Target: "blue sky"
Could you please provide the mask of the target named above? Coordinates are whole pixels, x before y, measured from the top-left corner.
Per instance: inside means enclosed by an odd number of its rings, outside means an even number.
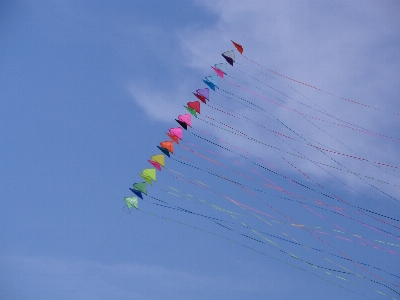
[[[368,109],[276,76],[268,77],[249,69],[245,71],[290,96],[284,102],[291,108],[306,112],[299,101],[326,111],[342,120],[384,135],[399,138],[399,117],[389,112],[400,112],[398,80],[400,73],[400,43],[399,4],[395,1],[249,1],[209,1],[2,1],[0,5],[0,132],[1,144],[0,189],[1,193],[0,224],[0,294],[6,299],[359,299],[367,298],[334,285],[338,284],[374,299],[400,298],[395,292],[354,275],[343,275],[344,280],[308,266],[268,245],[252,241],[239,233],[258,237],[240,225],[244,223],[258,231],[283,237],[282,232],[307,246],[330,252],[340,251],[354,259],[396,274],[400,266],[398,256],[385,251],[342,243],[328,236],[330,247],[310,235],[282,223],[267,226],[213,191],[199,188],[173,178],[172,170],[206,183],[222,193],[258,209],[274,214],[263,205],[251,202],[246,191],[203,172],[198,172],[169,159],[166,169],[158,173],[158,181],[149,188],[149,195],[198,213],[233,222],[234,233],[206,219],[153,205],[150,197],[140,202],[140,210],[127,214],[122,211],[124,197],[131,195],[129,190],[143,168],[150,167],[146,160],[157,151],[156,144],[167,139],[165,131],[177,125],[173,118],[186,112],[182,105],[195,100],[191,92],[204,87],[201,78],[213,74],[210,65],[222,62],[221,52],[233,49],[230,39],[242,44],[248,57],[273,70],[335,94],[382,110]],[[345,157],[323,155],[304,144],[286,144],[271,137],[258,127],[242,119],[235,121],[203,105],[201,118],[193,120],[193,130],[203,130],[216,137],[213,141],[223,146],[221,139],[263,158],[288,177],[309,184],[282,156],[323,185],[326,192],[345,198],[352,204],[399,219],[399,169],[381,168]],[[237,94],[260,106],[306,138],[341,152],[400,167],[398,143],[338,127],[334,124],[301,117],[236,89]],[[302,223],[331,230],[337,224],[369,240],[398,244],[398,228],[355,214],[355,218],[391,232],[392,236],[377,233],[349,219],[322,214],[329,222],[319,219],[294,203],[277,200],[278,191],[265,190],[270,193],[267,203]],[[235,171],[248,174],[248,166],[232,165],[232,159],[240,160],[237,151],[227,153],[185,132],[186,146],[200,152],[210,149],[221,156],[210,156],[229,167],[222,170],[177,146],[177,154],[191,158],[196,166],[207,167],[256,189],[254,181],[242,179]],[[331,164],[333,158],[343,165],[346,171],[332,170],[328,173],[308,160],[294,158],[262,146],[245,142],[240,138],[199,121],[207,115],[239,128],[259,140],[290,151],[296,150],[321,163]],[[219,91],[211,96],[210,103],[230,108],[234,114],[242,114],[272,129],[289,134],[283,127],[252,110],[230,102]],[[321,266],[343,270],[316,253],[274,238],[280,248]],[[260,171],[285,189],[317,201],[316,194]],[[183,201],[165,192],[170,186],[195,197],[196,201]],[[374,274],[391,283],[399,284],[399,279],[374,269]],[[346,262],[343,267],[372,279],[377,278]],[[241,214],[237,219],[213,209],[211,204]],[[203,229],[221,237],[151,215],[147,212]],[[238,68],[254,67],[242,57],[237,57]],[[359,179],[352,172],[381,180]],[[398,251],[398,247],[385,244],[384,249]],[[234,92],[226,81],[220,87]],[[232,70],[232,76],[241,77],[240,72]],[[309,115],[323,118],[313,110]],[[326,256],[337,264],[343,261]],[[207,200],[199,205],[198,198]]]

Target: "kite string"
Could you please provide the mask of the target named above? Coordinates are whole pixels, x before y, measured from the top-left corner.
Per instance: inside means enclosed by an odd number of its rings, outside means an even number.
[[[337,195],[336,197],[332,197],[325,194],[317,191],[311,188],[291,179],[284,175],[282,175],[263,166],[256,163],[255,164],[278,175],[284,178],[288,179],[297,184],[301,186],[311,190],[319,193],[324,196],[329,197],[327,198],[337,199]],[[358,222],[359,223],[364,225],[371,229],[371,228],[375,228],[375,230],[376,230],[381,233],[386,232],[387,234],[387,231],[381,229],[379,230],[374,227],[366,224],[367,223],[362,222],[343,214],[336,212],[337,213],[341,215],[351,219]],[[206,172],[218,177],[220,177],[225,180],[226,180],[236,183],[234,184],[238,184],[237,182],[230,180],[225,177],[222,177],[214,173],[215,172],[206,171]],[[192,134],[207,141],[209,141],[209,140],[203,138],[193,133]],[[232,151],[227,148],[220,146],[221,147],[227,150]],[[192,166],[195,168],[201,170],[203,169],[196,167]],[[191,165],[181,162],[182,163],[190,166]],[[393,238],[393,234],[390,233],[390,237],[391,235]],[[213,142],[210,141],[212,144]],[[242,156],[242,157],[246,158],[243,156]]]
[[[303,85],[314,89],[329,95],[346,101],[355,104],[370,108],[376,110],[381,111],[399,116],[400,116],[400,113],[392,112],[394,111],[383,110],[380,108],[375,107],[359,102],[349,99],[344,97],[338,96],[330,92],[325,91],[319,88],[306,83],[300,81],[281,74],[277,72],[267,68],[258,63],[257,63],[246,56],[242,54],[243,57],[253,63],[265,69],[274,74],[284,78]]]
[[[208,231],[204,229],[194,226],[178,221],[148,212],[143,210],[139,210],[139,212],[142,212],[152,216],[167,220],[173,222],[207,233],[226,240],[233,243],[237,244],[243,247],[260,254],[269,258],[275,260],[279,262],[293,267],[308,273],[321,279],[329,283],[339,287],[356,294],[361,295],[367,298],[371,299],[373,299],[369,297],[352,290],[333,282],[326,279],[312,272],[308,271],[302,267],[296,266],[287,262],[274,257],[268,255],[263,252],[260,251],[231,239],[213,232]]]

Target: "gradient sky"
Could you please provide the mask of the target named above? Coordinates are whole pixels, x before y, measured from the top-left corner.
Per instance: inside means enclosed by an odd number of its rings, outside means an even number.
[[[138,180],[142,168],[151,167],[145,160],[157,153],[156,145],[167,138],[164,131],[176,126],[175,117],[185,112],[182,105],[195,100],[191,93],[205,85],[200,81],[204,76],[213,75],[210,66],[223,61],[220,53],[232,49],[231,39],[243,44],[247,56],[274,70],[338,95],[390,112],[400,112],[399,91],[400,65],[400,6],[397,1],[223,1],[8,1],[0,2],[0,263],[0,296],[7,300],[34,299],[365,299],[307,273],[214,235],[137,211],[127,214],[122,211],[124,197],[132,195],[128,189]],[[376,140],[327,125],[326,130],[334,133],[343,144],[328,139],[305,121],[301,122],[279,107],[270,111],[292,127],[347,153],[346,144],[359,156],[400,166],[400,151],[398,145],[384,139]],[[388,136],[400,137],[399,117],[345,102],[294,83],[289,83],[334,115]],[[340,173],[344,182],[372,196],[386,213],[399,219],[400,211],[398,203],[400,182],[398,172],[390,170],[378,174],[391,185],[376,185],[393,197],[386,197],[367,184],[361,184],[350,175]],[[252,247],[251,241],[225,231],[211,222],[147,204],[143,201],[140,205],[143,210],[211,231]],[[400,269],[398,255],[366,253],[344,246],[355,258],[393,272]],[[301,168],[316,177],[332,191],[348,195],[352,202],[376,209],[374,204],[331,182],[329,176],[313,165],[299,162]],[[344,282],[344,287],[353,288],[373,299],[400,298],[393,292],[361,280],[356,284]],[[170,184],[190,193],[190,186],[169,180],[163,171],[157,184]],[[347,160],[350,169],[375,175],[370,167]],[[260,147],[248,146],[266,160],[277,154]],[[294,171],[282,162],[276,162],[275,167],[296,179]],[[238,145],[242,142],[218,130],[210,129],[216,135]],[[289,261],[274,250],[257,246],[259,250],[271,256]],[[191,171],[169,161],[169,167],[191,175]],[[298,96],[291,88],[281,86],[293,97]],[[193,209],[207,214],[212,212],[187,204]],[[230,191],[228,184],[220,183],[221,190]],[[195,174],[205,181],[212,181],[209,176]],[[233,106],[234,112],[252,113]],[[253,135],[262,138],[264,133],[254,130]],[[196,196],[211,199],[212,195],[205,193]],[[358,228],[361,234],[370,234],[366,229]],[[305,239],[307,245],[314,245],[315,241]],[[344,220],[341,225],[354,226]],[[247,197],[237,192],[238,199]],[[374,290],[384,291],[385,297]]]

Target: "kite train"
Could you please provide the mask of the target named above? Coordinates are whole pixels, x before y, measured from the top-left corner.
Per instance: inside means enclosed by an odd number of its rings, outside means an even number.
[[[345,291],[354,296],[375,299],[400,299],[400,209],[400,160],[394,153],[400,149],[400,139],[395,133],[374,128],[362,121],[365,116],[373,114],[398,122],[399,113],[370,103],[353,100],[275,71],[246,56],[243,45],[232,41],[233,49],[222,53],[221,61],[211,66],[210,73],[199,81],[198,89],[189,94],[182,108],[170,122],[170,127],[162,130],[167,134],[149,153],[148,158],[130,189],[130,195],[124,198],[126,212],[137,211],[188,226],[194,230],[202,230],[245,249],[250,253],[291,267],[300,275],[306,273]],[[171,213],[183,216],[180,221],[171,217]],[[349,118],[348,110],[354,112]]]

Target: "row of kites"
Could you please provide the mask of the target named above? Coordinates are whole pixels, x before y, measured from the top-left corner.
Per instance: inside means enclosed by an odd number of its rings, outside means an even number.
[[[197,117],[200,112],[201,102],[204,103],[209,100],[210,89],[214,91],[218,86],[218,81],[219,77],[223,78],[226,73],[227,66],[224,62],[211,67],[217,75],[204,77],[203,82],[209,87],[198,89],[193,94],[198,100],[196,101],[188,102],[185,107],[188,112],[189,113],[180,115],[175,120],[181,127],[170,128],[168,132],[166,133],[170,140],[160,142],[160,145],[156,147],[163,153],[161,154],[152,155],[148,161],[152,166],[152,168],[143,169],[141,174],[138,175],[145,181],[133,183],[133,188],[129,188],[136,196],[127,197],[123,198],[128,209],[134,208],[138,209],[139,202],[138,198],[143,199],[143,194],[147,195],[147,185],[152,185],[153,180],[155,183],[157,176],[157,170],[160,172],[165,165],[165,156],[170,157],[170,155],[174,153],[174,143],[179,144],[179,140],[183,140],[183,129],[186,130],[192,126],[191,116]],[[223,52],[222,55],[229,64],[233,66],[235,59],[235,55],[234,50]],[[237,50],[242,54],[243,48],[241,45],[232,41]]]
[[[339,280],[350,281],[346,276],[364,280],[366,287],[372,283],[377,286],[376,293],[394,300],[390,295],[400,295],[400,275],[383,267],[386,257],[378,265],[352,258],[336,245],[336,241],[361,245],[360,249],[373,249],[396,258],[400,235],[394,232],[400,228],[398,212],[385,206],[382,197],[394,207],[400,202],[392,191],[400,186],[393,178],[398,180],[400,167],[394,164],[380,161],[385,155],[377,155],[378,159],[368,158],[356,151],[331,133],[348,130],[354,136],[363,135],[362,141],[375,139],[398,145],[400,140],[388,133],[378,133],[359,125],[355,121],[335,116],[335,112],[323,108],[286,83],[289,81],[340,100],[349,105],[356,105],[360,108],[390,115],[397,119],[400,114],[386,109],[382,106],[376,107],[339,96],[266,68],[245,56],[241,45],[232,41],[234,49],[221,54],[226,61],[212,66],[214,74],[203,79],[204,86],[193,93],[194,99],[185,105],[186,112],[176,117],[175,127],[169,128],[166,133],[168,138],[157,145],[158,151],[147,160],[148,168],[143,169],[138,180],[130,189],[134,195],[125,197],[125,210],[139,209],[139,201],[150,199],[160,200],[148,194],[148,189],[157,179],[157,174],[164,169],[172,170],[165,166],[169,158],[227,181],[245,195],[258,201],[246,204],[227,196],[218,188],[214,189],[199,181],[185,181],[196,185],[200,184],[205,194],[209,192],[227,199],[235,208],[242,209],[261,220],[271,228],[275,224],[291,226],[303,230],[298,236],[310,234],[314,240],[308,244],[302,244],[297,237],[292,239],[282,230],[279,236],[253,228],[235,218],[240,215],[230,211],[227,218],[233,217],[240,228],[237,233],[252,242],[273,247],[283,254],[332,276]],[[204,165],[191,165],[173,158],[177,145],[205,159],[219,167],[221,163],[187,147],[190,143],[189,133],[223,149],[217,156],[241,164],[230,156],[223,156],[223,150],[246,160],[247,173],[243,174],[237,169],[225,167],[233,171],[226,176]],[[256,68],[260,67],[269,72],[271,80],[282,81],[289,92],[285,93],[272,86],[266,85],[282,98],[286,97],[291,100],[284,101],[274,96],[278,100],[271,100],[261,94],[266,91],[255,84],[264,83],[241,70],[241,57],[249,61]],[[266,161],[259,162],[260,157],[249,152],[249,145],[241,147],[248,142],[267,149],[272,159],[282,159],[299,177],[288,176]],[[244,139],[244,143],[233,144],[197,128],[192,123],[193,118],[206,123],[214,128]],[[222,96],[232,101],[238,99],[244,107],[233,111],[221,105],[209,104],[210,94]],[[201,109],[204,105],[236,120],[240,119],[250,125],[238,128],[221,118],[207,116]],[[328,255],[318,264],[316,256],[309,260],[300,258],[288,249],[293,246],[313,251],[319,255]],[[222,220],[175,206],[181,211],[204,217],[231,232],[235,231],[227,220]],[[229,67],[254,80],[255,85],[245,81],[246,88],[229,79],[241,80],[226,72]],[[318,176],[308,174],[309,165],[332,179],[332,185],[323,186]],[[229,92],[218,82],[222,80],[240,90],[242,96],[249,94],[260,103]],[[261,104],[263,100],[287,113],[286,119],[271,115],[272,109],[265,109]],[[299,224],[297,218],[308,219],[308,214],[327,225],[323,227]],[[300,206],[305,212],[300,218],[297,213],[301,210],[296,207],[294,215],[284,214],[290,205],[284,206],[285,202]],[[279,204],[259,203],[268,197],[278,197]],[[257,118],[250,117],[258,113],[269,120],[268,128]],[[268,134],[272,135],[277,144],[261,139]],[[259,139],[250,128],[262,130]],[[288,95],[302,96],[306,101],[302,102]],[[273,216],[262,209],[264,204],[272,211]],[[222,207],[212,204],[214,209],[227,212]],[[194,133],[206,134],[210,139],[198,136]],[[307,120],[297,127],[296,120]],[[351,232],[358,226],[365,231]],[[373,238],[364,238],[364,233],[372,234]],[[278,246],[278,241],[286,244],[288,248]],[[359,183],[352,185],[348,176]],[[332,187],[336,185],[342,188],[339,192]],[[352,250],[355,256],[362,252],[358,250]],[[251,231],[256,237],[248,235],[245,230]],[[254,188],[256,183],[261,183],[261,188]],[[365,191],[358,190],[358,186],[365,187]],[[328,242],[328,235],[336,240]],[[246,245],[247,249],[262,253]],[[247,166],[253,164],[258,171]],[[282,212],[277,209],[278,205],[283,207]],[[235,60],[236,51],[241,55]],[[312,132],[305,125],[311,124]],[[359,169],[351,169],[356,163]],[[168,202],[161,201],[163,208]],[[319,124],[331,126],[322,128]],[[216,153],[203,147],[209,153]],[[160,182],[154,189],[160,189]],[[343,265],[331,259],[342,261]],[[380,237],[393,240],[388,242]],[[328,226],[333,234],[328,234]],[[299,266],[294,267],[309,272]],[[336,286],[342,286],[336,282],[332,282]],[[297,166],[293,161],[301,162]]]

